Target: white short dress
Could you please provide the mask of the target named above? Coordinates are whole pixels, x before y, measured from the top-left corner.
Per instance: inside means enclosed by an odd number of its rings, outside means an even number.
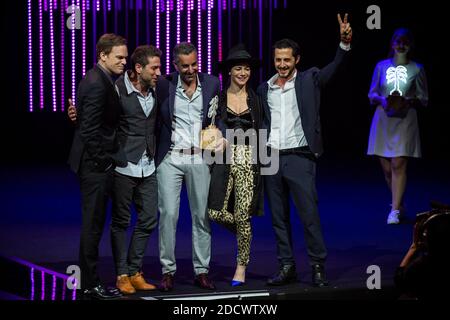
[[[419,130],[418,126],[417,113],[414,108],[410,108],[405,118],[388,117],[382,106],[378,105],[373,117],[370,131],[367,154],[391,158],[404,156],[417,158],[421,157],[421,150]],[[428,90],[425,72],[423,66],[411,60],[407,65],[394,66],[392,59],[386,59],[378,63],[375,68],[370,89],[368,96],[372,104],[374,104],[374,97],[379,96],[387,97],[394,91],[399,91],[401,95],[407,98],[415,98],[419,99],[422,105],[426,106],[428,102]]]

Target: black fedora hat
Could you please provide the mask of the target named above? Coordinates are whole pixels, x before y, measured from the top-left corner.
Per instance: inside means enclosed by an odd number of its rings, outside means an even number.
[[[260,68],[261,64],[260,60],[253,58],[250,54],[245,48],[244,44],[238,44],[230,49],[228,55],[225,60],[218,63],[218,68],[221,73],[227,72],[234,66],[241,63],[249,64],[251,68]]]

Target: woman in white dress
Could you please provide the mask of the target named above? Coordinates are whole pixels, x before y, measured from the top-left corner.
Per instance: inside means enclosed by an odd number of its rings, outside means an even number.
[[[370,132],[367,155],[375,155],[379,157],[386,181],[392,194],[392,207],[387,220],[387,224],[398,224],[404,209],[402,204],[407,179],[406,170],[409,157],[420,158],[421,154],[420,140],[416,108],[420,106],[426,106],[428,101],[428,91],[424,67],[410,59],[411,51],[413,47],[413,39],[409,30],[402,28],[396,30],[391,40],[391,52],[388,59],[379,62],[375,68],[370,89],[368,96],[372,105],[376,105],[376,110],[373,117]]]

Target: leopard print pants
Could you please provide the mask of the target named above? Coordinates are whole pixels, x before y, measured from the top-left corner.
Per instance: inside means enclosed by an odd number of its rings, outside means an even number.
[[[232,150],[230,174],[227,187],[223,209],[219,211],[210,209],[208,210],[210,219],[232,230],[236,230],[238,251],[237,258],[237,263],[243,266],[247,266],[249,262],[250,250],[250,246],[252,237],[252,233],[250,219],[250,212],[253,196],[254,171],[252,169],[252,147],[245,145],[231,145]],[[231,192],[234,188],[235,198],[234,214],[227,210]]]

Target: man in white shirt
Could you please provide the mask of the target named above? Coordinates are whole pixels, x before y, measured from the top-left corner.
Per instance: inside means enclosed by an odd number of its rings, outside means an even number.
[[[277,173],[264,177],[268,201],[277,242],[277,250],[280,267],[279,272],[268,280],[267,285],[284,285],[297,280],[294,256],[292,246],[292,238],[290,218],[289,193],[292,198],[304,226],[306,244],[312,270],[312,282],[317,288],[329,285],[325,275],[324,265],[327,253],[322,234],[317,204],[317,194],[315,185],[316,161],[323,151],[319,113],[321,89],[334,75],[350,49],[352,31],[346,14],[343,21],[338,14],[341,42],[334,60],[323,69],[313,68],[299,73],[295,67],[300,62],[299,45],[292,40],[286,38],[274,44],[274,63],[277,74],[258,88],[258,94],[262,97],[265,116],[265,126],[269,133],[267,145],[273,156],[279,157],[279,169]]]

